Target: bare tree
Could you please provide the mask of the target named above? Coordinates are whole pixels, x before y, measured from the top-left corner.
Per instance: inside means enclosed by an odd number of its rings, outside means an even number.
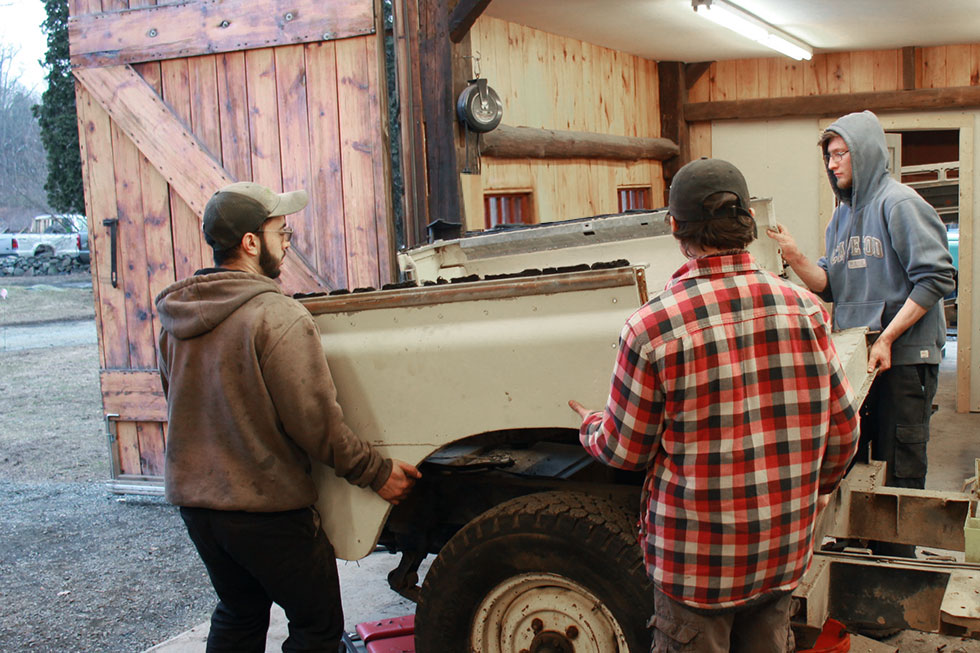
[[[47,174],[45,151],[41,141],[38,123],[32,112],[32,107],[38,99],[19,81],[19,76],[13,73],[12,66],[16,50],[8,44],[0,44],[0,208],[29,210],[38,213],[49,212],[44,185]]]

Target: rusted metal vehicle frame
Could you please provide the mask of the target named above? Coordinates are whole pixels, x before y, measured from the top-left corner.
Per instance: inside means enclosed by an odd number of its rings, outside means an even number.
[[[858,548],[838,552],[818,551],[809,570],[794,595],[801,603],[796,619],[797,634],[814,638],[829,616],[858,632],[884,633],[902,628],[980,638],[980,564],[958,561],[957,553],[964,551],[964,525],[975,500],[972,494],[884,487],[885,469],[883,462],[855,465],[836,492],[818,524],[816,542],[821,543],[825,536],[858,540],[874,540],[917,545],[941,550],[931,559],[912,559],[877,556]]]

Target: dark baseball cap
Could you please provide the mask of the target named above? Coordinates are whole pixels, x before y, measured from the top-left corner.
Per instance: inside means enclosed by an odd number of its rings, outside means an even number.
[[[216,249],[227,249],[238,245],[245,234],[258,230],[262,223],[273,217],[287,215],[302,210],[308,204],[308,197],[305,190],[277,193],[259,184],[252,182],[236,182],[220,189],[211,197],[205,208],[203,219],[203,231],[209,244]]]
[[[735,213],[743,213],[749,215],[750,197],[745,179],[741,172],[729,162],[719,159],[702,158],[686,164],[677,172],[672,181],[669,192],[669,213],[678,221],[695,221],[735,217],[729,213],[709,213],[704,208],[705,201],[711,196],[720,192],[728,192],[737,196],[739,202]]]

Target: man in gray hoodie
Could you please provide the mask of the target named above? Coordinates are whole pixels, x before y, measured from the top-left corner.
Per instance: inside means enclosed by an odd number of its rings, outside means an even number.
[[[314,504],[318,494],[311,476],[311,457],[330,466],[350,483],[370,488],[394,505],[405,497],[420,474],[413,465],[386,458],[347,428],[312,316],[300,303],[284,295],[275,281],[292,234],[284,216],[302,210],[308,201],[305,190],[279,194],[257,184],[242,181],[216,191],[206,206],[203,219],[205,239],[213,249],[216,268],[205,269],[165,289],[156,300],[162,326],[159,342],[159,365],[168,407],[168,435],[165,466],[165,498],[180,508],[181,515],[207,569],[219,601],[212,616],[207,651],[264,651],[272,601],[282,606],[290,624],[283,651],[337,651],[343,632],[343,617],[334,551],[322,529]]]
[[[781,246],[783,257],[805,284],[825,301],[833,302],[834,329],[866,326],[879,334],[869,353],[869,370],[878,372],[861,411],[862,433],[859,461],[870,443],[872,459],[887,461],[887,486],[925,488],[930,414],[946,332],[941,299],[954,288],[954,269],[947,245],[945,228],[935,210],[911,188],[891,178],[887,169],[888,156],[883,127],[871,111],[846,114],[827,128],[820,140],[828,177],[839,202],[825,234],[826,254],[815,263],[804,256],[785,227],[767,232]]]

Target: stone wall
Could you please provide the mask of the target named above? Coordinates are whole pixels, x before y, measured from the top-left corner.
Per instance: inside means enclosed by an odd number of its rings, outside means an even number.
[[[0,277],[13,277],[47,276],[78,273],[88,273],[90,269],[89,263],[82,263],[77,257],[65,255],[66,256],[51,256],[29,257],[11,256],[0,258]]]

